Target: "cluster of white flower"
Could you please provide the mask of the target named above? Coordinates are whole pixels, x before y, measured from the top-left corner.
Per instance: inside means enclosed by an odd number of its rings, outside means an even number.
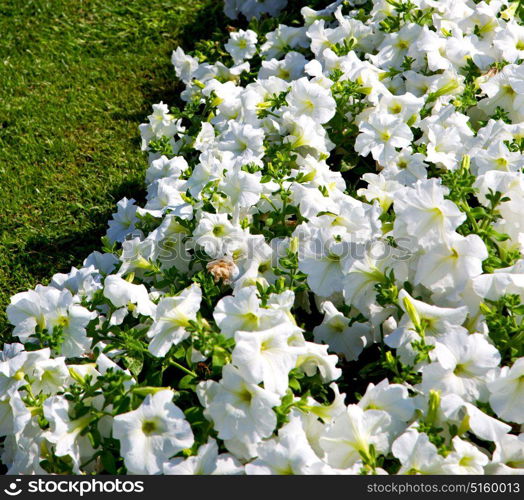
[[[516,15],[518,2],[458,0],[339,0],[321,10],[301,8],[301,22],[289,26],[267,16],[231,33],[214,61],[176,49],[171,60],[183,85],[181,109],[159,103],[141,129],[143,151],[149,152],[146,203],[123,199],[109,224],[104,252],[91,254],[80,269],[54,276],[49,285],[15,295],[7,311],[15,339],[0,352],[0,412],[1,460],[10,473],[83,472],[193,474],[524,474],[524,258],[524,29]],[[265,11],[275,15],[286,1],[227,2],[226,13],[258,17]]]
[[[224,5],[224,11],[227,16],[232,19],[237,19],[240,13],[248,19],[254,18],[259,19],[264,14],[268,14],[271,16],[277,16],[287,4],[288,0],[225,0]]]

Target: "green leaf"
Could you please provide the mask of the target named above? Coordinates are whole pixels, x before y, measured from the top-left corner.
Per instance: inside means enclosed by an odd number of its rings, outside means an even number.
[[[196,385],[197,379],[194,377],[190,375],[185,375],[180,381],[178,387],[181,389],[194,390],[196,389]]]
[[[301,390],[301,386],[298,380],[294,378],[291,378],[289,381],[289,387],[293,390],[298,392]]]
[[[124,361],[128,370],[136,377],[138,377],[142,370],[144,362],[143,355],[134,352],[133,356],[128,356],[124,358]]]
[[[105,472],[106,472],[113,475],[117,474],[117,466],[116,461],[112,453],[107,450],[104,450],[100,456],[101,462],[104,468]]]
[[[229,352],[222,347],[220,346],[215,346],[213,350],[212,361],[213,366],[216,367],[222,367],[229,362],[230,355]]]

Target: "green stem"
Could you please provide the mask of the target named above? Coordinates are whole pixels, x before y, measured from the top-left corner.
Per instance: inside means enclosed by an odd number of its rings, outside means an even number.
[[[169,360],[169,364],[178,368],[183,371],[187,374],[193,376],[191,377],[197,378],[198,376],[196,373],[192,371],[175,361],[171,360]]]
[[[271,205],[275,212],[278,212],[278,210],[277,208],[271,200],[266,195],[262,194],[261,197],[263,199],[266,201]]]
[[[481,229],[478,224],[475,218],[471,215],[469,206],[464,202],[463,201],[460,203],[460,207],[461,207],[463,212],[465,213],[468,220],[471,224],[473,227],[475,233],[479,234],[481,231]]]

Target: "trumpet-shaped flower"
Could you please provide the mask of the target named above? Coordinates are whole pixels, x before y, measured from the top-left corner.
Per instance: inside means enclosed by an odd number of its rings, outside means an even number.
[[[230,364],[225,366],[222,372],[222,378],[220,382],[210,381],[201,383],[200,391],[202,403],[205,407],[204,415],[212,421],[220,439],[227,441],[236,439],[243,440],[248,444],[255,444],[272,433],[277,423],[276,415],[272,408],[279,404],[280,398],[275,393],[271,392],[245,380],[238,369]]]
[[[437,179],[419,180],[413,187],[408,187],[396,193],[394,204],[396,217],[394,225],[394,233],[397,238],[407,237],[412,239],[413,245],[420,246],[424,248],[433,244],[435,240],[446,241],[451,233],[467,218],[452,201],[443,198],[449,192]]]
[[[233,337],[237,331],[254,331],[265,330],[277,325],[288,322],[288,317],[282,311],[272,308],[262,308],[255,287],[244,287],[231,296],[226,296],[217,303],[213,315],[223,335],[227,337]]]
[[[50,429],[45,433],[45,438],[55,446],[55,455],[59,457],[70,457],[73,462],[73,470],[79,474],[81,464],[85,459],[90,458],[94,451],[87,437],[81,433],[90,425],[93,420],[93,416],[89,413],[73,420],[69,417],[70,405],[68,401],[62,396],[53,396],[45,400],[43,407],[44,416],[50,424]]]
[[[361,459],[362,454],[369,455],[371,445],[373,445],[377,453],[386,453],[389,448],[390,435],[389,430],[391,419],[386,412],[377,410],[365,410],[355,405],[348,405],[346,411],[337,416],[326,426],[326,430],[320,439],[320,445],[325,452],[328,464],[334,467],[343,469],[351,466]]]
[[[229,40],[224,47],[234,60],[235,64],[239,64],[246,59],[250,59],[256,54],[256,48],[257,36],[255,32],[251,30],[239,30],[231,33]]]
[[[403,120],[394,115],[374,113],[370,116],[368,120],[362,122],[359,126],[360,133],[357,137],[355,144],[355,150],[364,157],[371,153],[374,159],[380,164],[384,166],[390,164],[396,156],[396,148],[403,148],[408,147],[413,139],[413,135],[408,125],[405,124]]]
[[[479,102],[478,106],[489,115],[493,114],[497,108],[501,108],[506,111],[512,120],[519,122],[524,119],[524,115],[521,109],[524,102],[524,67],[521,65],[509,64],[483,84],[481,84],[481,88],[487,97]]]
[[[327,467],[314,452],[309,443],[300,416],[294,415],[289,422],[279,430],[278,437],[260,443],[257,448],[257,459],[246,466],[246,474],[251,475],[295,475],[318,474],[326,471]]]
[[[109,222],[109,226],[106,235],[111,243],[124,241],[126,237],[135,231],[135,225],[137,221],[136,213],[138,208],[135,204],[135,200],[124,198],[117,203],[117,212],[113,214],[113,218]]]
[[[298,355],[298,351],[288,344],[289,338],[301,330],[291,323],[275,326],[269,329],[253,332],[247,332],[239,331],[235,333],[235,347],[232,354],[232,362],[239,368],[240,372],[247,381],[256,384],[262,381],[266,390],[282,396],[286,393],[288,386],[288,374],[295,366]]]
[[[331,302],[325,301],[322,307],[325,314],[323,322],[318,326],[313,329],[314,341],[326,343],[329,347],[329,351],[344,355],[348,361],[357,359],[367,342],[366,337],[370,332],[369,326],[364,323],[360,323],[356,322],[350,325],[350,320],[337,310]]]
[[[415,283],[421,283],[435,292],[451,291],[455,294],[463,290],[468,280],[474,278],[482,273],[482,261],[489,257],[485,244],[477,234],[471,234],[465,237],[458,235],[450,236],[449,244],[436,245],[419,258],[415,279]]]
[[[422,387],[425,392],[431,390],[441,390],[443,394],[455,394],[462,397],[467,401],[487,400],[488,391],[486,385],[500,361],[500,352],[493,346],[480,334],[469,334],[458,332],[450,332],[439,338],[430,356],[436,361],[422,368],[423,377],[422,382]]]
[[[492,381],[487,385],[490,392],[489,401],[492,408],[499,417],[507,421],[522,424],[524,423],[524,358],[518,358],[510,368],[504,367],[500,374]]]
[[[223,453],[219,454],[218,446],[215,440],[210,438],[207,443],[199,447],[197,455],[191,456],[187,458],[176,458],[165,464],[163,470],[165,475],[239,475],[244,473],[244,468],[240,462],[233,456],[227,453]]]
[[[153,325],[146,334],[150,339],[149,350],[155,357],[162,357],[166,355],[171,346],[176,345],[189,336],[187,329],[190,325],[190,321],[194,321],[200,306],[202,295],[201,289],[198,285],[194,284],[185,289],[176,296],[161,299],[157,306]]]
[[[121,323],[127,312],[131,312],[135,315],[140,314],[146,316],[153,316],[156,305],[150,300],[147,288],[143,285],[135,285],[117,275],[109,275],[104,282],[104,295],[114,306],[118,308],[113,322],[117,324]]]
[[[511,475],[516,474],[520,475],[524,474],[524,433],[518,435],[506,434],[502,436],[497,440],[492,462],[489,466],[488,472],[491,474]]]
[[[443,468],[444,473],[454,475],[475,475],[484,474],[484,467],[489,463],[489,457],[475,446],[456,436],[452,439],[453,450],[446,458]]]
[[[413,398],[409,397],[408,390],[406,386],[399,384],[390,384],[388,380],[384,379],[377,385],[370,383],[358,404],[363,410],[382,410],[387,412],[391,418],[403,422],[407,422],[413,417],[416,406]]]
[[[15,391],[11,391],[8,393],[0,396],[0,436],[4,437],[22,432],[31,419],[31,413],[24,403],[19,392]]]
[[[336,108],[336,104],[329,90],[317,84],[308,81],[307,78],[301,78],[292,83],[291,89],[286,99],[289,106],[289,111],[296,116],[310,116],[318,123],[322,124],[327,122],[334,116]]]
[[[397,474],[414,474],[418,475],[423,474],[443,474],[444,458],[438,454],[436,446],[430,442],[426,433],[419,433],[415,428],[410,428],[394,441],[392,445],[392,453],[401,462],[401,467]]]
[[[160,474],[168,460],[182,450],[191,447],[194,441],[193,432],[182,411],[172,401],[174,393],[170,390],[162,390],[152,395],[148,395],[139,408],[133,411],[119,415],[113,421],[113,436],[120,441],[121,451],[128,472],[132,474]]]

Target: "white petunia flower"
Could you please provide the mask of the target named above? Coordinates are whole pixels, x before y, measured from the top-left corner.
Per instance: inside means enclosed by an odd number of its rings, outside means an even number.
[[[240,164],[246,164],[252,162],[259,163],[263,155],[264,149],[263,143],[264,137],[264,131],[249,124],[243,125],[231,119],[221,139],[219,147],[222,151],[231,151]]]
[[[238,237],[242,237],[242,229],[238,226],[231,223],[227,214],[223,213],[215,214],[204,212],[196,228],[193,232],[193,236],[195,243],[203,247],[205,252],[212,258],[218,258],[226,254],[230,240]]]
[[[265,389],[282,397],[288,389],[288,374],[295,367],[298,355],[298,351],[289,345],[289,338],[302,330],[290,323],[275,326],[269,329],[252,332],[236,331],[235,336],[235,347],[232,354],[232,361],[239,369],[243,377],[248,381],[255,384],[263,382]]]
[[[164,465],[163,472],[167,475],[239,475],[244,473],[244,468],[240,462],[234,457],[227,453],[219,454],[218,446],[215,440],[210,438],[207,443],[199,447],[197,455],[186,458],[176,458]]]
[[[181,124],[181,119],[175,119],[173,115],[170,114],[168,106],[162,102],[153,105],[153,113],[147,117],[148,119],[148,123],[141,124],[139,128],[142,138],[142,150],[146,151],[151,140],[166,138],[170,139],[172,146],[175,135],[183,133],[185,129]]]
[[[224,440],[227,448],[229,441],[243,441],[246,446],[255,445],[262,439],[270,436],[276,426],[277,420],[273,408],[279,404],[280,398],[275,393],[271,392],[245,380],[238,369],[230,364],[223,367],[221,382],[210,381],[201,383],[199,389],[199,396],[205,408],[204,413],[208,419],[212,421],[220,439]]]
[[[30,420],[23,430],[17,434],[9,434],[5,439],[3,449],[1,453],[1,459],[4,465],[8,468],[7,474],[11,475],[28,474],[46,474],[46,472],[41,466],[41,449],[45,442],[44,434],[36,421]]]
[[[50,428],[45,434],[45,438],[55,446],[54,452],[56,456],[61,457],[69,456],[73,462],[73,471],[78,474],[80,471],[80,466],[83,461],[91,457],[94,451],[87,437],[81,433],[90,425],[93,420],[93,415],[89,413],[73,420],[69,417],[70,406],[69,402],[62,396],[53,396],[45,400],[43,407],[44,416],[50,424]]]
[[[62,354],[68,358],[81,356],[90,348],[91,342],[86,333],[86,327],[97,315],[77,303],[79,299],[74,297],[69,290],[65,289],[61,291],[53,287],[46,287],[38,285],[34,291],[20,293],[11,298],[11,303],[7,309],[8,318],[15,328],[13,333],[19,337],[21,341],[26,342],[32,341],[37,328],[53,333],[55,329],[59,329],[62,335],[59,347]]]
[[[160,474],[170,458],[182,450],[191,447],[194,441],[193,433],[183,413],[172,401],[174,393],[170,390],[162,390],[152,395],[148,395],[139,408],[133,411],[115,416],[113,424],[113,436],[120,441],[121,451],[128,472],[132,474]]]
[[[152,161],[146,173],[146,183],[150,184],[157,180],[165,178],[170,178],[175,179],[180,177],[182,173],[186,171],[189,167],[183,156],[176,156],[170,159],[163,155],[159,158]]]
[[[415,428],[410,428],[394,441],[391,448],[394,456],[400,460],[401,467],[397,474],[443,474],[444,458],[438,454],[436,446],[430,442],[428,436],[424,433],[419,433]]]
[[[237,19],[240,14],[244,15],[250,21],[253,17],[259,19],[264,14],[268,14],[272,17],[277,16],[281,10],[287,5],[287,0],[224,0],[224,13],[231,19]]]
[[[259,79],[264,80],[276,77],[279,79],[287,81],[294,81],[303,76],[305,67],[307,63],[307,59],[299,52],[291,51],[293,52],[288,52],[282,60],[273,59],[267,60],[263,60],[258,76]]]
[[[166,297],[160,300],[157,306],[152,327],[148,330],[147,335],[151,340],[149,344],[149,350],[155,357],[164,357],[172,346],[179,343],[189,336],[187,329],[190,325],[190,321],[196,320],[196,315],[199,310],[202,298],[202,294],[200,286],[194,284],[173,297]]]
[[[408,147],[413,139],[413,135],[409,127],[400,119],[394,115],[374,113],[366,121],[362,121],[359,126],[360,133],[357,137],[355,144],[355,150],[364,157],[371,153],[374,159],[380,164],[384,166],[390,164],[396,156],[396,148],[403,148]]]
[[[44,393],[45,394],[55,394],[63,389],[72,382],[72,380],[67,366],[65,362],[65,357],[58,357],[53,359],[42,360],[35,364],[33,373],[31,375],[32,382],[31,389],[34,394]]]
[[[322,323],[313,329],[313,334],[316,342],[326,343],[329,347],[329,351],[344,355],[347,361],[356,360],[366,345],[366,338],[370,332],[370,328],[368,324],[355,322],[350,326],[350,320],[337,310],[331,302],[325,301],[322,306],[325,315]]]
[[[175,51],[173,51],[171,60],[175,69],[177,77],[181,79],[186,84],[190,82],[194,74],[197,70],[199,65],[198,59],[189,55],[185,54],[184,50],[179,46]]]
[[[111,243],[124,241],[126,237],[135,231],[135,225],[138,221],[136,215],[137,207],[134,199],[128,199],[125,197],[117,203],[117,212],[113,214],[113,218],[109,222],[109,226],[106,235]]]
[[[220,184],[220,190],[228,197],[228,203],[233,209],[234,215],[236,210],[249,208],[257,204],[260,199],[263,190],[263,186],[260,182],[260,175],[255,174],[239,170],[235,170],[227,173]],[[250,161],[247,159],[246,163]]]
[[[394,233],[397,238],[411,238],[413,244],[425,248],[434,244],[435,239],[439,241],[446,241],[454,230],[464,221],[466,217],[453,202],[443,198],[449,191],[437,179],[419,180],[413,187],[408,187],[396,193],[394,204],[396,217],[394,225]]]
[[[502,436],[497,440],[495,450],[493,454],[492,461],[486,468],[486,473],[504,475],[524,475],[524,433],[517,435],[507,434]]]
[[[6,310],[8,320],[14,326],[13,335],[18,337],[23,341],[33,335],[37,327],[43,329],[46,327],[45,311],[46,299],[46,287],[41,285],[37,285],[36,289],[25,292],[21,292],[11,297],[9,305]]]
[[[481,84],[481,88],[487,97],[479,102],[478,107],[485,112],[488,116],[494,113],[498,107],[506,111],[512,120],[516,122],[521,122],[524,118],[524,114],[521,110],[524,102],[524,65],[509,64],[483,84]]]
[[[256,53],[256,48],[257,36],[255,32],[251,30],[244,30],[240,29],[240,30],[232,32],[228,41],[223,48],[231,55],[236,65],[247,59],[251,59]]]
[[[504,60],[514,64],[519,59],[524,59],[524,27],[516,22],[514,21],[506,24],[494,37],[493,42],[494,47],[499,50]]]
[[[251,475],[300,475],[330,473],[329,468],[319,458],[310,446],[300,417],[294,414],[288,423],[279,430],[278,437],[263,442],[257,446],[257,459],[246,465],[246,474]]]
[[[445,334],[436,341],[434,350],[429,353],[434,362],[422,367],[422,390],[427,393],[431,390],[441,390],[443,394],[454,394],[463,398],[467,401],[487,401],[488,393],[486,383],[495,373],[495,369],[500,361],[500,354],[497,349],[488,342],[485,337],[480,334],[470,334],[457,331]]]
[[[390,435],[388,430],[391,420],[387,412],[376,410],[363,410],[358,406],[349,404],[346,411],[335,417],[333,421],[328,424],[324,433],[320,439],[320,445],[325,452],[328,464],[334,467],[343,469],[351,466],[361,459],[361,454],[370,454],[370,445],[374,445],[377,454],[386,453],[389,448]]]
[[[388,380],[384,379],[377,385],[370,383],[358,404],[363,410],[382,410],[387,412],[393,420],[397,420],[401,422],[409,422],[414,414],[416,406],[413,398],[409,397],[408,389],[406,386],[398,384],[390,384]]]
[[[438,244],[428,250],[419,258],[414,282],[423,284],[429,289],[438,293],[449,292],[456,295],[462,291],[469,280],[482,274],[482,261],[488,257],[488,252],[484,243],[478,235],[472,234],[464,237],[454,233],[449,239],[449,244]]]
[[[67,358],[78,357],[82,355],[90,348],[92,343],[91,339],[87,337],[86,329],[89,323],[97,317],[97,314],[74,302],[75,300],[69,290],[64,290],[56,294],[50,295],[46,309],[46,326],[49,331],[53,331],[54,328],[59,328],[62,333],[62,341],[60,345],[60,352]]]
[[[318,123],[322,124],[327,122],[334,116],[336,109],[336,103],[329,91],[321,86],[311,82],[306,78],[302,78],[297,80],[291,85],[291,89],[286,98],[289,107],[287,108],[294,116],[308,116],[314,119]]]
[[[11,391],[0,396],[0,436],[2,437],[17,434],[23,431],[31,419],[31,413],[24,403],[20,394],[18,391]]]
[[[131,312],[135,315],[140,314],[146,316],[153,316],[156,306],[150,299],[147,288],[143,285],[136,285],[124,279],[117,275],[109,275],[104,282],[104,296],[117,308],[114,321],[112,318],[112,323],[117,324],[121,323],[127,312]]]
[[[489,463],[489,459],[487,455],[481,451],[475,446],[456,436],[452,439],[453,450],[446,458],[443,468],[444,473],[454,475],[475,475],[484,474],[484,467]]]
[[[241,289],[233,295],[222,298],[217,304],[213,313],[213,316],[223,335],[227,337],[233,337],[236,331],[256,331],[265,330],[277,325],[284,323],[289,322],[287,315],[277,309],[261,307],[257,292],[255,287],[246,287]]]
[[[487,385],[490,393],[489,400],[491,406],[497,415],[504,420],[520,424],[524,424],[524,358],[518,358],[510,368],[504,367],[499,375]]]
[[[328,346],[319,344],[312,342],[304,342],[302,337],[297,343],[297,349],[299,349],[299,355],[297,361],[297,368],[308,376],[311,377],[318,373],[321,379],[325,383],[330,382],[338,379],[342,375],[342,370],[337,365],[339,360],[338,356],[328,354]]]
[[[482,440],[497,442],[512,429],[510,426],[488,415],[482,411],[473,404],[465,402],[462,398],[455,394],[442,395],[439,411],[438,423],[442,426],[445,422],[449,422],[468,430]]]

